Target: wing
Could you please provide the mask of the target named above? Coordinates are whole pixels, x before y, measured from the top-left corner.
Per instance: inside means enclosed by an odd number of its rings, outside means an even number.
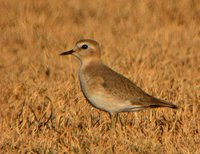
[[[150,96],[137,86],[131,81],[125,77],[118,73],[114,71],[108,67],[104,65],[105,68],[100,70],[102,70],[102,71],[99,76],[101,76],[103,82],[102,83],[103,88],[108,92],[117,97],[126,99],[127,100],[134,98],[146,97],[150,97]]]
[[[102,85],[105,90],[116,97],[120,99],[129,100],[132,106],[141,107],[149,107],[153,108],[158,107],[164,107],[177,108],[177,106],[173,104],[156,98],[152,96],[151,96],[145,92],[128,79],[104,65],[105,69],[102,69],[105,71],[101,74],[102,80]]]

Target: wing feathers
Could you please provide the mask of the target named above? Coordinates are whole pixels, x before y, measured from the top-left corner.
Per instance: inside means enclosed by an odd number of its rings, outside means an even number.
[[[162,100],[152,97],[146,97],[148,98],[144,98],[132,99],[130,100],[132,105],[134,106],[135,105],[143,106],[145,108],[149,107],[152,108],[163,107],[167,107],[176,109],[179,108],[175,105],[171,103],[166,102]]]

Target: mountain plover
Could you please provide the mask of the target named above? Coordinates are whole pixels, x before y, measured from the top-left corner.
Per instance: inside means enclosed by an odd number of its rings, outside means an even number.
[[[112,123],[116,120],[115,116],[121,112],[132,112],[142,110],[148,108],[166,107],[173,108],[177,108],[177,106],[171,103],[161,100],[150,95],[145,92],[128,79],[122,75],[116,72],[107,66],[102,63],[101,58],[101,50],[99,45],[96,41],[88,39],[84,39],[77,42],[73,49],[62,53],[59,55],[67,55],[72,54],[80,60],[81,64],[79,71],[79,78],[82,91],[84,95],[91,105],[101,110],[108,112],[110,115]]]

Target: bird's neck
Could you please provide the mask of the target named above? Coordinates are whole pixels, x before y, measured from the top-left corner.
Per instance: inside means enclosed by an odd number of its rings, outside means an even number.
[[[94,58],[89,58],[81,60],[81,69],[84,69],[91,66],[101,65],[102,63],[101,59],[100,58],[96,58],[92,57]]]

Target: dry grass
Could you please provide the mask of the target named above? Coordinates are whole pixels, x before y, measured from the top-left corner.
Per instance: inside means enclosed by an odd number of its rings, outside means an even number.
[[[37,0],[30,1],[22,0],[18,1],[12,0],[7,1],[1,0],[0,5],[1,14],[0,19],[0,47],[1,51],[0,62],[0,153],[63,153],[169,153],[200,153],[200,34],[200,4],[198,0],[166,1],[131,0],[127,1],[119,0],[115,1],[98,0],[93,2],[77,0],[64,1],[49,0],[51,1]],[[103,53],[102,58],[104,62],[115,70],[125,75],[146,91],[155,96],[175,103],[180,106],[179,110],[164,109],[150,110],[134,113],[124,113],[120,115],[123,125],[118,124],[115,132],[108,130],[107,125],[110,121],[107,114],[91,107],[84,98],[80,90],[77,74],[79,63],[74,57],[61,58],[57,55],[63,50],[72,48],[75,42],[82,38],[92,38],[102,43]]]

